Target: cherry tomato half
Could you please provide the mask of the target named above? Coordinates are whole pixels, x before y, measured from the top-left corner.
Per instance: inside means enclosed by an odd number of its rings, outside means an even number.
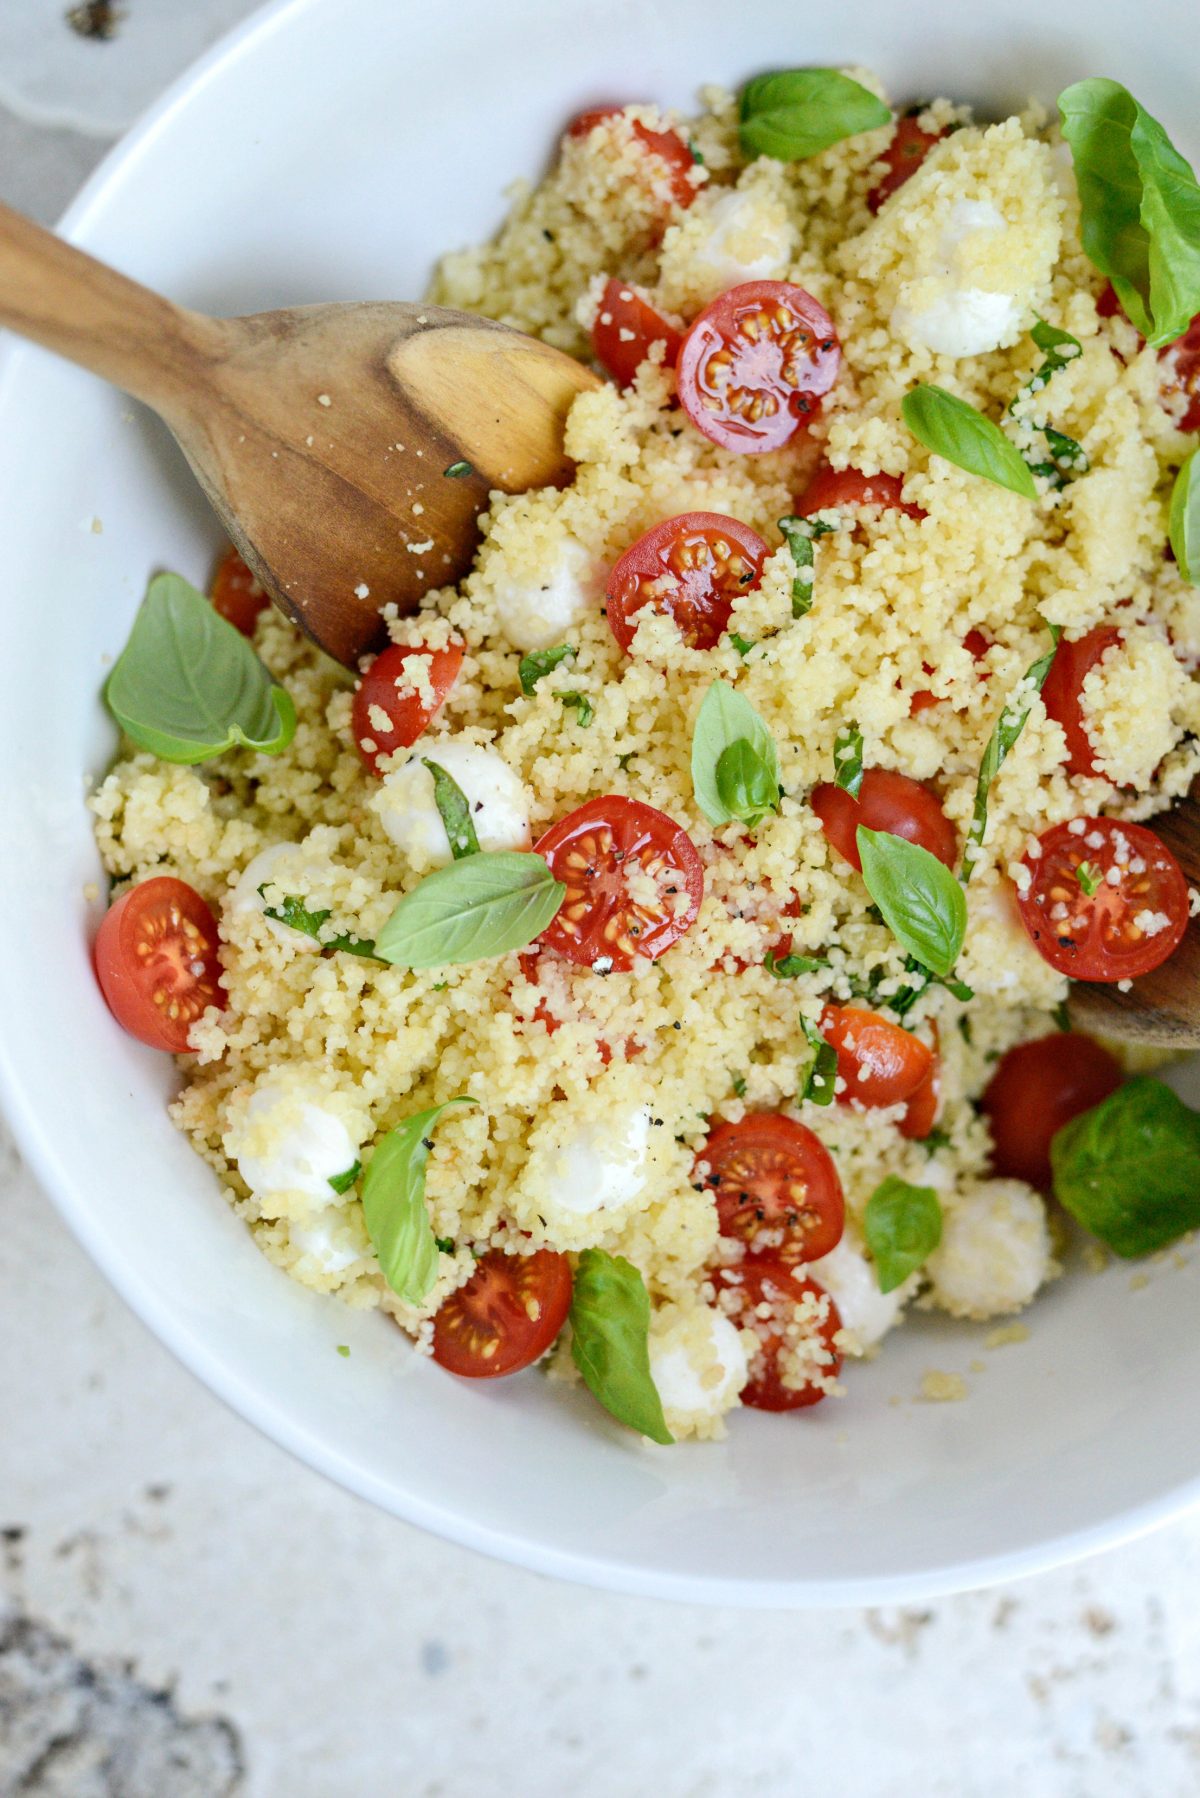
[[[462,645],[452,643],[440,649],[391,645],[376,658],[353,692],[350,725],[361,757],[371,773],[380,774],[380,760],[416,743],[447,696],[459,672],[463,657]],[[432,700],[430,704],[405,678],[403,665],[406,659],[419,655],[428,659]]]
[[[1200,315],[1196,315],[1183,336],[1159,352],[1165,376],[1162,386],[1163,397],[1169,402],[1172,416],[1176,415],[1179,394],[1186,396],[1186,404],[1177,420],[1178,428],[1185,432],[1200,432]]]
[[[914,175],[932,149],[947,133],[943,130],[931,133],[920,128],[915,115],[899,118],[892,140],[879,159],[885,166],[885,173],[868,192],[867,203],[872,213],[877,213],[884,202]]]
[[[567,890],[563,905],[538,942],[597,972],[629,970],[637,955],[654,961],[679,939],[695,920],[703,897],[703,867],[688,834],[667,815],[639,801],[611,794],[588,802],[551,827],[535,847]]]
[[[937,1121],[941,1097],[941,1058],[935,1051],[931,1069],[908,1100],[904,1114],[899,1123],[900,1133],[909,1140],[923,1140],[929,1136]]]
[[[101,923],[93,952],[98,981],[111,1012],[126,1031],[149,1046],[176,1054],[187,1052],[190,1030],[208,1007],[224,1008],[227,999],[221,982],[216,919],[205,901],[187,882],[160,875],[138,884],[114,903]]]
[[[1076,640],[1061,639],[1042,689],[1042,698],[1048,716],[1060,724],[1066,739],[1068,754],[1066,766],[1069,773],[1078,777],[1097,773],[1094,748],[1084,721],[1082,690],[1086,676],[1108,651],[1123,642],[1121,632],[1112,626],[1101,626]]]
[[[268,595],[236,549],[231,546],[223,554],[213,575],[211,598],[214,609],[245,636],[253,636],[258,617],[269,602]]]
[[[635,138],[661,172],[671,201],[684,208],[694,200],[697,189],[691,178],[696,166],[692,153],[678,133],[672,130],[656,131],[639,121],[634,121],[632,127]],[[615,105],[585,111],[576,117],[569,126],[566,135],[573,138],[586,138],[597,125],[622,113],[623,108]]]
[[[963,645],[977,663],[985,657],[992,644],[978,629],[971,629],[963,639]],[[910,696],[910,716],[916,716],[926,709],[944,702],[944,696],[938,696],[928,690],[918,690]],[[984,669],[977,677],[984,682],[990,679],[990,673]],[[931,674],[935,671],[930,663],[922,663],[925,674]]]
[[[952,869],[958,852],[955,832],[932,789],[906,776],[889,770],[869,769],[864,775],[858,799],[833,783],[822,783],[813,791],[811,803],[834,850],[861,873],[856,834],[859,825],[896,835],[925,848]]]
[[[1031,878],[1026,891],[1018,893],[1019,916],[1036,947],[1051,967],[1078,980],[1109,983],[1145,974],[1163,963],[1179,944],[1189,920],[1188,884],[1176,860],[1160,839],[1146,827],[1105,818],[1085,818],[1053,827],[1038,838],[1039,854],[1026,854],[1023,864]]]
[[[465,1378],[496,1378],[519,1371],[534,1362],[550,1347],[565,1323],[572,1297],[572,1276],[567,1255],[542,1248],[526,1256],[493,1249],[480,1259],[468,1281],[445,1299],[435,1315],[433,1329],[433,1357],[444,1369]]]
[[[606,285],[592,330],[592,341],[596,358],[622,388],[632,385],[639,367],[648,357],[654,342],[664,343],[664,365],[674,367],[683,335],[628,283],[611,278]]]
[[[711,1276],[719,1307],[739,1329],[752,1328],[758,1340],[741,1399],[746,1406],[777,1412],[810,1407],[827,1396],[826,1383],[839,1375],[843,1359],[834,1342],[843,1325],[831,1296],[815,1281],[800,1277],[778,1258],[755,1257],[736,1266],[714,1270]],[[796,1363],[788,1381],[785,1354]],[[765,1306],[770,1315],[759,1315]],[[806,1379],[801,1369],[812,1372]]]
[[[626,653],[631,649],[640,611],[645,607],[673,618],[688,646],[705,651],[716,645],[727,626],[735,596],[757,585],[769,549],[762,537],[736,520],[716,513],[694,512],[669,518],[648,531],[619,558],[607,583],[607,618],[616,641]]]
[[[721,1234],[744,1241],[752,1253],[768,1252],[792,1261],[815,1261],[833,1250],[844,1230],[844,1196],[833,1159],[812,1131],[792,1119],[773,1113],[754,1113],[735,1123],[719,1124],[697,1156],[696,1175],[715,1196]]]
[[[839,1075],[846,1085],[837,1095],[838,1102],[878,1109],[911,1099],[934,1072],[934,1052],[916,1036],[873,1012],[861,1008],[826,1005],[819,1024],[821,1034],[837,1053]]]
[[[997,1175],[1020,1179],[1049,1193],[1052,1186],[1050,1143],[1055,1133],[1074,1117],[1100,1103],[1124,1081],[1121,1066],[1107,1050],[1085,1034],[1055,1033],[1011,1048],[1000,1061],[981,1100],[993,1141],[992,1167]]]
[[[829,316],[812,296],[797,286],[773,280],[740,284],[723,293],[698,315],[685,335],[676,366],[681,405],[699,430],[723,449],[756,454],[782,447],[817,414],[822,396],[835,385],[841,362],[840,346]]]
[[[823,510],[850,507],[898,509],[915,520],[923,519],[928,515],[921,507],[903,501],[903,477],[882,473],[867,476],[853,468],[835,470],[823,463],[815,472],[808,486],[796,502],[797,512],[804,518]]]

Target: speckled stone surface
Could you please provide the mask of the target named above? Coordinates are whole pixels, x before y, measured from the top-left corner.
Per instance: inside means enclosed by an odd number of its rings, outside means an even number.
[[[181,1370],[121,1306],[69,1237],[0,1129],[0,1798],[562,1798],[788,1798],[805,1791],[858,1798],[1194,1798],[1200,1791],[1200,1518],[1083,1566],[1033,1581],[909,1610],[765,1616],[663,1605],[561,1587],[437,1542],[360,1505],[264,1442]],[[104,147],[96,141],[22,124],[0,109],[0,197],[53,218]]]

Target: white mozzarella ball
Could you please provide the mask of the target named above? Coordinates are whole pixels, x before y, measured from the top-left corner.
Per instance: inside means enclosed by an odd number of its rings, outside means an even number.
[[[303,1256],[312,1261],[322,1274],[332,1275],[343,1272],[364,1256],[365,1252],[355,1241],[348,1227],[345,1213],[339,1210],[311,1218],[302,1223],[292,1219],[288,1227],[289,1241]]]
[[[810,1265],[806,1270],[829,1294],[836,1306],[853,1352],[861,1353],[875,1344],[898,1322],[904,1306],[915,1290],[916,1280],[912,1277],[887,1294],[880,1291],[876,1267],[849,1238],[844,1237],[831,1253]]]
[[[651,1125],[651,1111],[644,1107],[614,1116],[601,1124],[584,1124],[567,1139],[550,1166],[550,1185],[556,1207],[577,1217],[616,1209],[637,1199],[645,1184]]]
[[[739,1331],[725,1315],[710,1307],[685,1311],[668,1304],[656,1316],[650,1343],[650,1370],[665,1413],[676,1425],[717,1417],[730,1408],[747,1382],[748,1356]]]
[[[344,1123],[332,1110],[306,1098],[268,1077],[250,1097],[235,1153],[238,1169],[250,1190],[260,1199],[299,1194],[331,1205],[339,1198],[329,1181],[346,1173],[357,1160],[357,1147]]]
[[[257,917],[263,917],[270,932],[281,942],[299,952],[320,952],[320,942],[307,934],[266,915],[266,902],[258,888],[277,884],[281,892],[292,893],[294,889],[287,880],[285,866],[296,854],[296,844],[283,842],[270,845],[253,857],[241,874],[226,901],[226,914],[237,926]]]
[[[759,194],[736,189],[720,195],[708,206],[709,233],[694,257],[694,269],[712,298],[730,287],[754,281],[782,278],[786,274],[794,247],[793,229],[782,209],[768,202]]]
[[[554,646],[566,640],[577,621],[598,607],[598,596],[588,578],[589,556],[580,543],[566,537],[548,547],[530,575],[514,582],[501,581],[497,590],[496,609],[499,626],[512,646],[525,652]]]
[[[979,1319],[1016,1312],[1028,1304],[1049,1274],[1050,1244],[1044,1204],[1038,1195],[1018,1180],[985,1180],[965,1192],[944,1211],[942,1239],[925,1264],[936,1302],[955,1315]]]
[[[979,287],[968,278],[960,252],[965,242],[977,234],[996,234],[1008,229],[1004,216],[990,201],[955,201],[931,254],[926,279],[919,283],[919,299],[914,303],[900,302],[892,309],[891,328],[910,348],[925,348],[951,359],[983,354],[1015,340],[1020,330],[1026,306],[1024,299],[1009,291],[993,291]]]
[[[452,738],[433,739],[423,751],[455,781],[467,799],[480,849],[487,851],[526,849],[530,841],[528,798],[522,782],[496,750]],[[385,776],[371,801],[388,835],[406,857],[422,866],[446,865],[453,859],[448,837],[435,801],[433,777],[418,753],[405,763]]]

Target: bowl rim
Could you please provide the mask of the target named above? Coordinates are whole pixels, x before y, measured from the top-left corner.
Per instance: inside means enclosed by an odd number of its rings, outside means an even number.
[[[1064,1529],[1030,1545],[894,1576],[777,1581],[656,1572],[607,1556],[552,1548],[532,1538],[486,1525],[467,1512],[448,1510],[407,1494],[345,1457],[212,1352],[206,1340],[168,1307],[155,1287],[110,1248],[59,1157],[43,1108],[25,1087],[13,1042],[0,1030],[0,1107],[33,1174],[80,1245],[130,1311],[182,1365],[233,1411],[293,1457],[342,1488],[403,1521],[460,1546],[533,1572],[601,1590],[686,1603],[732,1605],[750,1609],[826,1609],[920,1602],[1044,1572],[1129,1543],[1200,1508],[1200,1474],[1168,1487],[1155,1497],[1078,1529]],[[107,152],[56,223],[58,235],[84,248],[100,224],[112,190],[196,95],[246,54],[330,0],[266,0],[181,72]],[[0,402],[23,345],[0,334]]]

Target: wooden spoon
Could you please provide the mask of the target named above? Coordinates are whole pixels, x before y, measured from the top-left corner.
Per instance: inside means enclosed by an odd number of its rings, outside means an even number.
[[[327,652],[348,666],[380,640],[383,604],[411,613],[427,589],[457,582],[469,568],[477,542],[477,519],[492,488],[512,492],[567,482],[572,471],[563,449],[563,426],[572,400],[599,379],[564,353],[487,319],[434,307],[386,302],[308,306],[225,320],[176,307],[0,204],[0,323],[100,375],[154,409],[171,429],[229,536],[277,605]]]

